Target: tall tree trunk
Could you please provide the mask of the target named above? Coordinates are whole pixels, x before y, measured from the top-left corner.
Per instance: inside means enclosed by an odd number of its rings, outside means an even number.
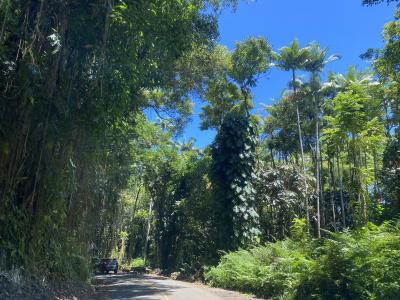
[[[331,200],[332,218],[332,222],[335,232],[337,231],[336,220],[335,202],[336,188],[336,183],[334,170],[335,166],[334,161],[334,157],[328,159],[329,168],[331,180]]]
[[[357,189],[357,202],[359,211],[357,213],[358,221],[363,219],[364,211],[363,205],[364,207],[364,205],[361,193],[362,188],[361,171],[360,169],[362,164],[360,163],[360,159],[361,153],[358,152],[356,148],[356,137],[354,133],[351,133],[352,143],[353,168],[353,172],[352,180],[354,184],[355,182]]]
[[[144,260],[144,264],[146,264],[147,259],[148,245],[150,233],[151,227],[151,220],[153,205],[153,201],[151,198],[149,205],[148,215],[147,226],[145,243],[143,253]]]
[[[366,224],[367,220],[367,199],[366,195],[368,192],[368,188],[366,184],[364,184],[365,182],[365,177],[362,171],[363,162],[361,149],[359,155],[359,167],[360,169],[359,174],[361,202],[362,208],[362,212],[363,224]],[[364,165],[365,169],[367,165],[366,157],[365,155]]]
[[[310,225],[309,218],[309,204],[308,199],[307,184],[305,176],[305,164],[304,153],[302,137],[301,126],[300,121],[299,108],[297,99],[297,95],[295,71],[296,70],[292,69],[292,76],[293,90],[294,92],[293,97],[296,104],[296,111],[297,119],[298,133],[301,152],[301,159],[302,167],[304,178],[305,190],[306,188],[305,203],[306,215],[307,227],[309,231],[309,223]]]
[[[321,212],[320,210],[321,218],[321,227],[324,227],[326,222],[325,221],[326,214],[325,213],[325,209],[323,189],[324,185],[323,176],[321,176],[321,170],[323,166],[323,159],[322,150],[320,146],[319,148],[319,163],[320,177],[319,175],[320,183],[320,195],[319,193],[320,200],[320,204]]]
[[[374,173],[374,181],[375,197],[378,197],[378,201],[377,201],[378,203],[381,198],[382,200],[382,196],[377,180],[378,176],[377,165],[377,158],[376,149],[373,149],[373,155]]]
[[[337,159],[337,167],[339,176],[340,186],[340,195],[342,219],[343,228],[346,228],[346,214],[344,200],[343,193],[343,163],[340,159],[340,155],[338,152]],[[340,167],[340,163],[341,161],[341,165],[342,167]]]
[[[131,217],[134,217],[135,213],[136,215],[138,201],[141,190],[142,185],[140,184],[139,184],[135,199],[133,212],[133,216]]]
[[[320,217],[320,177],[319,156],[319,129],[318,110],[318,106],[317,99],[315,96],[315,92],[313,95],[315,106],[315,125],[315,134],[316,138],[315,153],[316,176],[316,184],[317,206],[317,235],[319,239],[321,237],[321,233],[320,226],[321,226]]]

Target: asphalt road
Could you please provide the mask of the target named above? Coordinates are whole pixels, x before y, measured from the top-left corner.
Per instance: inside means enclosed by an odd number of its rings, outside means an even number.
[[[97,282],[97,288],[96,299],[107,300],[129,300],[133,299],[144,300],[243,300],[256,299],[249,296],[244,295],[235,292],[206,287],[201,285],[178,281],[163,277],[148,275],[125,274],[127,273],[123,274],[102,275],[96,276]]]

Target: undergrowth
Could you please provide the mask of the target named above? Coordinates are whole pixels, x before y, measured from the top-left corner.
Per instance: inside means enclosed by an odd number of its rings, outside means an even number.
[[[400,299],[400,221],[396,223],[386,223],[380,226],[369,224],[358,230],[339,233],[326,232],[326,237],[322,240],[312,240],[306,235],[305,224],[302,220],[296,220],[294,224],[294,234],[292,238],[247,250],[241,250],[229,253],[223,256],[218,266],[211,268],[206,274],[206,280],[210,285],[254,294],[260,297],[271,299]]]
[[[145,263],[143,259],[144,258],[134,258],[136,259],[127,260],[122,262],[120,266],[122,270],[123,269],[139,271],[144,271],[145,269]]]

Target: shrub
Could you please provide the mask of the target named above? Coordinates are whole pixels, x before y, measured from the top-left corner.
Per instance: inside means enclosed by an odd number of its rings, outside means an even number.
[[[121,263],[121,268],[123,269],[134,270],[139,272],[143,272],[145,269],[145,264],[143,259],[141,258],[137,258]]]
[[[372,224],[352,232],[334,233],[328,233],[328,237],[320,241],[299,238],[302,234],[300,223],[296,222],[297,233],[293,240],[289,239],[254,248],[248,251],[242,250],[226,254],[221,260],[218,266],[211,268],[206,274],[206,280],[211,285],[255,294],[262,297],[276,299],[400,299],[400,222],[393,224],[386,223],[378,227]]]
[[[328,239],[326,239],[322,247],[316,251],[318,252],[318,262],[317,267],[307,280],[304,281],[299,288],[298,299],[302,299],[306,295],[311,295],[313,291],[318,290],[322,299],[400,299],[400,229],[400,222],[395,225],[387,223],[379,227],[371,224],[357,231],[334,234]]]
[[[82,281],[86,281],[89,277],[89,267],[87,259],[85,257],[77,255],[72,255],[68,257],[69,263],[69,270],[70,274],[69,278],[74,279],[76,279]]]
[[[145,267],[145,263],[143,259],[141,258],[137,258],[131,261],[133,262],[131,264],[133,268],[143,268]]]
[[[310,258],[304,249],[299,248],[297,243],[288,239],[287,240],[269,244],[262,247],[257,247],[250,250],[242,250],[230,253],[225,255],[218,266],[210,269],[206,274],[206,279],[211,285],[240,291],[248,293],[253,293],[261,297],[290,297],[305,275],[314,267],[315,261]]]
[[[90,273],[90,269],[88,260],[84,257],[79,255],[72,254],[68,254],[56,261],[56,262],[51,270],[50,269],[48,273],[52,275],[48,278],[51,280],[81,281],[85,282],[89,279]]]

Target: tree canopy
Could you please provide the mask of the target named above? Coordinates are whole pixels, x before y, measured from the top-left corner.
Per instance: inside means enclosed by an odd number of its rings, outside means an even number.
[[[328,72],[330,65],[342,57],[316,42],[301,44],[296,38],[287,46],[275,50],[265,37],[248,37],[230,49],[218,43],[218,17],[223,8],[237,9],[237,0],[166,0],[48,1],[2,0],[0,8],[0,271],[19,272],[27,277],[32,273],[42,285],[52,280],[85,282],[94,271],[92,261],[105,257],[117,258],[125,270],[149,267],[166,274],[177,273],[179,278],[204,280],[213,285],[254,293],[259,296],[282,299],[398,299],[400,295],[399,271],[400,157],[400,11],[396,10],[393,19],[382,27],[382,49],[370,49],[361,56],[371,62],[371,68],[361,70],[351,65],[345,74]],[[261,109],[254,109],[254,90],[273,69],[280,69],[287,78],[279,98]],[[194,104],[199,105],[200,129],[215,133],[213,141],[202,149],[197,148],[195,138],[184,139],[182,134],[192,117]],[[365,6],[386,1],[362,1]]]

